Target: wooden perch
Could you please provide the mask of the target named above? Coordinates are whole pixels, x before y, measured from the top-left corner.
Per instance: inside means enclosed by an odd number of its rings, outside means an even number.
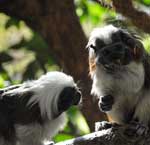
[[[65,141],[58,143],[54,144],[57,145],[150,145],[150,134],[149,134],[146,136],[134,136],[130,137],[124,134],[125,126],[117,126],[119,127],[114,127],[109,129],[96,132],[83,136],[73,139]]]

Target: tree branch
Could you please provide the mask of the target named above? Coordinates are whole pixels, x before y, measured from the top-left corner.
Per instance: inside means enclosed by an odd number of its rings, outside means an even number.
[[[132,0],[112,0],[112,4],[109,4],[104,1],[106,0],[92,0],[104,7],[110,9],[114,7],[116,12],[117,12],[130,19],[130,20],[133,24],[134,25],[139,28],[143,30],[144,32],[149,33],[150,33],[150,15],[149,15],[145,12],[138,10],[134,7]]]
[[[145,12],[138,10],[133,6],[133,4],[132,0],[112,0],[113,5],[116,11],[116,12],[120,13],[126,17],[130,19],[133,24],[144,31],[144,32],[149,33],[150,33],[150,15],[149,15]]]
[[[104,0],[92,0],[95,2],[99,4],[103,7],[107,8],[108,9],[112,9],[112,7],[113,9],[112,4],[104,2],[106,1]]]
[[[54,144],[57,145],[150,145],[150,134],[144,137],[142,136],[136,136],[132,137],[127,136],[124,134],[125,126],[122,126],[118,127],[114,127],[109,129],[96,132],[83,136],[73,139],[58,143]]]

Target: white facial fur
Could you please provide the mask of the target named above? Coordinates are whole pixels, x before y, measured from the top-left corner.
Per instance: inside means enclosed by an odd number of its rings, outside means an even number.
[[[30,98],[29,104],[33,104],[37,102],[39,102],[41,113],[42,117],[43,116],[47,115],[50,120],[53,116],[52,111],[55,112],[57,112],[57,105],[55,105],[58,99],[60,92],[66,87],[76,87],[76,85],[72,77],[61,72],[50,72],[45,75],[44,75],[34,83],[36,83],[36,85],[33,85],[33,86],[30,90],[36,93],[35,94],[31,99]]]
[[[114,95],[118,95],[117,96],[121,94],[128,95],[136,94],[142,87],[144,83],[144,70],[143,65],[142,63],[137,64],[136,62],[131,62],[131,63],[126,66],[125,65],[124,72],[119,72],[119,69],[114,76],[106,72],[103,66],[97,66],[95,73],[93,76],[93,83],[91,93],[100,97],[101,96],[107,95],[110,91],[110,93],[114,93]]]

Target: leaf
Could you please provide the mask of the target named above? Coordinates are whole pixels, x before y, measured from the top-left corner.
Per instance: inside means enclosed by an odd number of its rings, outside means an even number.
[[[35,76],[37,72],[40,68],[36,60],[35,60],[31,62],[30,62],[26,68],[26,70],[23,74],[23,80],[26,80],[35,79]]]
[[[57,134],[53,139],[55,142],[58,142],[71,139],[75,137],[73,136],[68,134],[62,133]]]
[[[78,109],[77,107],[71,107],[67,112],[69,120],[73,123],[71,124],[74,124],[76,128],[77,128],[80,133],[80,135],[86,134],[90,132],[89,129],[89,128],[85,119],[82,114]]]
[[[19,43],[15,45],[11,46],[11,49],[17,49],[24,48],[30,51],[33,51],[36,55],[37,56],[39,61],[46,63],[47,62],[49,57],[50,57],[48,51],[48,47],[47,45],[37,33],[34,33],[34,34],[31,40],[28,41],[23,38],[20,43]]]
[[[17,20],[13,18],[10,18],[7,22],[5,26],[6,29],[9,28],[9,27],[15,25],[18,29],[19,27],[20,21]]]
[[[148,6],[150,6],[150,0],[143,0],[143,3]]]
[[[3,88],[4,86],[4,80],[2,76],[0,74],[0,88]]]

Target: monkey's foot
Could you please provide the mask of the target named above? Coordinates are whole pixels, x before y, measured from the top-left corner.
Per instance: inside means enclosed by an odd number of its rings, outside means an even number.
[[[130,136],[143,136],[147,135],[147,134],[149,130],[148,126],[145,125],[138,122],[131,122],[127,127],[124,132],[125,135]]]
[[[98,131],[111,128],[116,126],[120,126],[116,123],[112,122],[103,121],[101,122],[96,122],[95,125],[95,131]]]

